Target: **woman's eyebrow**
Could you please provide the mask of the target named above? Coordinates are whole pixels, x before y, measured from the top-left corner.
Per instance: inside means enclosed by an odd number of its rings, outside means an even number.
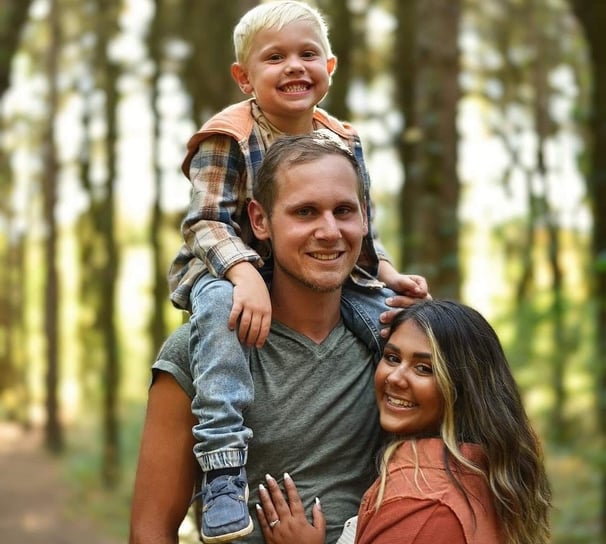
[[[397,354],[401,354],[401,349],[397,345],[388,342],[385,346],[384,350],[386,351],[388,350]],[[428,352],[413,352],[413,357],[416,358],[428,359],[431,360],[432,354]]]

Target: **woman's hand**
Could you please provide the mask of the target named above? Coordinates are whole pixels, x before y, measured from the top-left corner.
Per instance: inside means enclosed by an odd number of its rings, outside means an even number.
[[[308,522],[302,503],[295,484],[291,477],[286,473],[284,477],[284,488],[286,493],[287,501],[276,480],[271,475],[266,475],[267,487],[259,485],[259,495],[261,504],[256,507],[257,515],[265,540],[269,544],[325,544],[326,521],[318,498],[312,509],[313,525]]]

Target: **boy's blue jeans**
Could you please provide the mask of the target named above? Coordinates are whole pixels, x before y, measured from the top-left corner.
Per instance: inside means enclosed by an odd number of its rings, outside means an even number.
[[[247,446],[253,432],[244,425],[243,412],[253,402],[254,390],[249,364],[249,348],[239,343],[236,331],[229,331],[228,322],[232,304],[233,285],[227,280],[204,274],[194,284],[190,297],[192,307],[190,341],[189,346],[191,371],[196,394],[192,403],[192,411],[199,423],[192,429],[196,442],[194,452],[203,471],[223,468],[245,466],[247,459]],[[379,315],[388,309],[384,302],[385,298],[394,294],[391,290],[359,287],[349,281],[343,288],[341,311],[344,324],[379,357],[383,346],[379,331]]]

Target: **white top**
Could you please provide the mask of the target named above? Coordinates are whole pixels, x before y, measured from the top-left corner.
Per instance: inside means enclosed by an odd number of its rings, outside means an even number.
[[[359,517],[355,516],[350,518],[345,522],[342,534],[337,541],[336,544],[354,544],[358,518]]]

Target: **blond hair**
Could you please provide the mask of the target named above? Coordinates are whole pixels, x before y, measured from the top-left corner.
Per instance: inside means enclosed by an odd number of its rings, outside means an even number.
[[[257,33],[263,30],[270,29],[280,30],[287,25],[294,22],[309,22],[318,32],[323,50],[327,58],[334,58],[328,36],[328,27],[322,15],[316,9],[305,3],[293,0],[278,0],[261,4],[244,14],[234,29],[233,39],[236,62],[246,64],[251,51],[252,42]]]

